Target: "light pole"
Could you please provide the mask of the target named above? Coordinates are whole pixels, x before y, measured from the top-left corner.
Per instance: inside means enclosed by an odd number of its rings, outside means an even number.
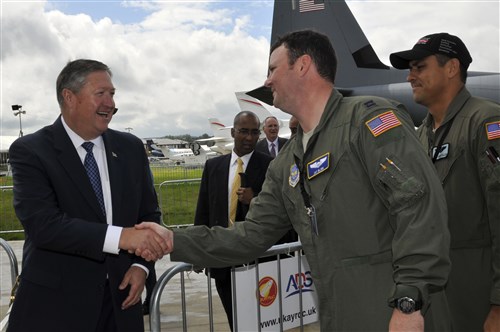
[[[14,116],[20,115],[19,116],[19,122],[20,128],[19,137],[21,137],[23,136],[22,125],[22,121],[21,116],[22,114],[26,114],[26,111],[23,111],[21,105],[12,105],[12,109]]]
[[[133,128],[129,127],[125,128],[125,129],[128,133],[132,132],[130,131],[133,130]]]

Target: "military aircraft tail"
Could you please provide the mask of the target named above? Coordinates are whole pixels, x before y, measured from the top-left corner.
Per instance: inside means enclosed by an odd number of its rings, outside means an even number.
[[[428,111],[424,107],[414,102],[410,85],[406,80],[409,71],[395,69],[382,63],[347,4],[344,0],[327,1],[323,0],[297,0],[279,1],[275,0],[274,5],[271,45],[281,36],[293,31],[312,29],[328,36],[336,52],[338,63],[335,85],[336,89],[345,96],[372,95],[383,97],[399,101],[407,107],[415,125],[419,125]],[[500,75],[496,73],[468,71],[467,87],[473,95],[490,99],[500,102]],[[272,106],[272,92],[263,86],[246,93]],[[406,46],[401,46],[393,51],[397,51]]]

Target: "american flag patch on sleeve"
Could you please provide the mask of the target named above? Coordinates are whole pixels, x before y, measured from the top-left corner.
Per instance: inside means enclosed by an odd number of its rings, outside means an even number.
[[[374,137],[376,137],[389,130],[393,128],[401,125],[401,123],[395,115],[393,111],[388,111],[377,116],[369,120],[365,123],[369,130],[370,130]]]
[[[490,140],[492,140],[500,138],[500,121],[497,121],[495,122],[488,123],[485,125],[486,129],[487,139]]]

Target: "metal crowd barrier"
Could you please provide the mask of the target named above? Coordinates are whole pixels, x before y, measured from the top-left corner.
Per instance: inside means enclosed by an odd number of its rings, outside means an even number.
[[[18,274],[19,276],[18,263],[17,258],[13,249],[8,242],[1,238],[0,239],[0,246],[3,247],[6,252],[9,259],[10,265],[11,279],[12,287],[11,296],[9,302],[9,307],[7,311],[6,316],[1,319],[0,324],[0,331],[4,331],[6,329],[8,322],[8,316],[10,313],[10,307],[13,300],[13,296],[15,296],[15,289],[17,286]]]
[[[0,239],[0,246],[3,247],[7,254],[9,259],[10,265],[11,276],[12,288],[15,286],[16,280],[19,274],[17,258],[13,249],[8,242],[1,238]]]
[[[191,225],[194,218],[195,209],[197,198],[197,194],[193,196],[193,190],[199,191],[199,185],[201,182],[201,178],[197,178],[195,179],[167,180],[160,183],[157,187],[157,193],[159,204],[162,209],[161,214],[161,220],[164,226],[174,226],[171,221],[181,218],[179,212],[175,213],[174,208],[192,212],[186,212],[185,218],[190,221]],[[183,191],[172,193],[170,199],[167,190],[175,190],[175,188],[184,185],[189,186]],[[169,210],[169,214],[165,212]],[[175,219],[173,215],[173,214],[175,214]]]
[[[161,332],[160,298],[164,289],[169,281],[180,272],[182,318],[183,332],[187,331],[186,301],[185,282],[184,272],[192,272],[194,268],[192,264],[184,263],[180,263],[165,271],[158,279],[153,291],[150,304],[150,324],[151,332]],[[267,250],[260,258],[272,256],[277,256],[276,262],[278,267],[278,288],[281,289],[280,261],[281,261],[280,255],[298,252],[303,248],[300,242],[289,243],[276,245]],[[212,300],[211,274],[207,274],[207,281],[209,324],[209,331],[214,332]],[[259,274],[258,263],[256,266],[256,287],[258,290]],[[237,295],[233,287],[233,308],[235,313],[238,308],[234,308],[236,302],[235,298]],[[298,255],[298,273],[301,274],[301,255]],[[279,314],[282,315],[282,298],[280,295],[279,300]],[[300,312],[303,308],[302,299],[302,294],[299,295],[299,302]],[[257,313],[258,319],[260,322],[260,305],[257,300]],[[303,319],[301,315],[300,320],[300,331],[303,331]],[[280,321],[280,331],[283,331],[283,323]],[[237,326],[236,314],[233,323]],[[235,272],[233,267],[232,272],[233,281]],[[258,323],[258,331],[261,332],[261,327]]]

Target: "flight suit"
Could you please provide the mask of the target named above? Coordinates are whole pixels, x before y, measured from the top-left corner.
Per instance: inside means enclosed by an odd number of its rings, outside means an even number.
[[[321,330],[326,331],[387,331],[392,309],[388,305],[393,299],[406,296],[422,300],[426,321],[426,330],[448,330],[449,324],[446,301],[443,290],[450,268],[448,252],[449,236],[446,223],[447,217],[444,194],[431,163],[418,141],[412,122],[407,112],[384,99],[373,97],[344,98],[334,89],[321,119],[304,152],[302,145],[303,132],[299,130],[270,165],[261,193],[253,200],[245,222],[237,223],[233,229],[195,227],[174,231],[174,250],[170,259],[205,266],[227,266],[251,260],[260,255],[292,227],[297,231],[307,257],[318,296]],[[300,183],[302,177],[305,192],[316,210],[317,234],[306,211]]]
[[[500,200],[500,160],[493,155],[500,152],[500,134],[497,130],[500,125],[500,105],[494,102],[472,97],[465,87],[461,92],[455,97],[448,109],[443,124],[433,133],[433,117],[429,114],[417,131],[420,140],[432,159],[438,145],[440,151],[436,154],[434,164],[446,195],[449,216],[448,221],[451,237],[450,257],[452,262],[452,268],[446,290],[455,331],[482,331],[484,322],[492,304],[500,305]]]

